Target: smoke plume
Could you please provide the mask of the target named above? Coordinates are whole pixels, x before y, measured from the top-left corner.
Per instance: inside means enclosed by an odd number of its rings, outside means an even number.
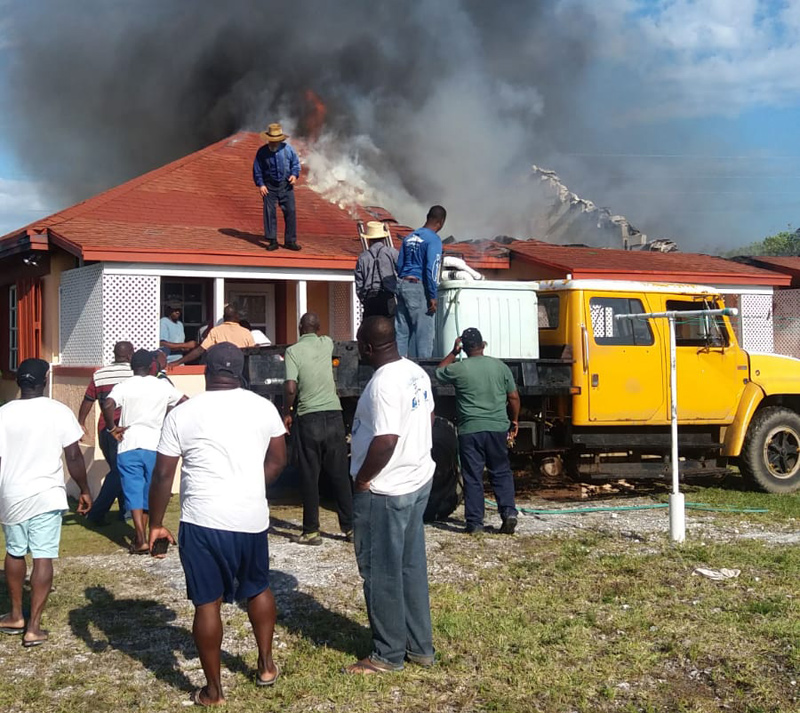
[[[364,202],[384,205],[408,225],[421,225],[426,207],[439,202],[449,210],[447,232],[463,239],[507,234],[531,237],[534,218],[547,208],[549,199],[529,170],[533,163],[561,170],[560,161],[580,138],[580,147],[592,147],[592,121],[583,108],[599,35],[593,19],[575,1],[511,0],[495,3],[476,0],[315,1],[195,0],[189,2],[85,0],[73,3],[41,0],[14,7],[9,24],[10,85],[8,89],[12,141],[30,175],[46,180],[62,202],[71,203],[187,154],[239,130],[262,130],[269,121],[280,121],[296,135],[311,137],[315,151],[307,160],[315,185],[340,202],[343,181],[355,186]],[[606,172],[587,186],[635,179]],[[581,175],[581,161],[568,160],[571,175]],[[613,212],[626,213],[630,206],[614,205]],[[658,234],[675,226],[652,226]],[[655,215],[670,215],[662,204]]]

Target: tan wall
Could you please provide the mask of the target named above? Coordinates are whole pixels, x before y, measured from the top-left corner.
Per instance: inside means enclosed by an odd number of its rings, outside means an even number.
[[[317,313],[319,315],[321,327],[321,333],[326,334],[330,334],[330,302],[329,298],[330,290],[328,282],[307,282],[307,299],[308,311]]]
[[[0,402],[4,403],[13,400],[18,396],[19,390],[16,383],[13,379],[7,379],[3,378],[0,382]]]
[[[75,267],[75,257],[60,251],[52,251],[50,262],[50,273],[43,278],[43,291],[42,300],[43,306],[42,323],[42,349],[41,358],[49,362],[53,361],[53,356],[59,354],[59,290],[61,273]]]

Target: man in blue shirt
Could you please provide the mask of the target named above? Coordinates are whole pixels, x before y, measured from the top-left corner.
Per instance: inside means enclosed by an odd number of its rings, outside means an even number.
[[[180,320],[182,313],[181,304],[172,302],[165,306],[164,310],[165,316],[161,318],[159,327],[160,335],[160,347],[166,347],[169,351],[168,361],[173,362],[179,360],[182,354],[196,347],[196,342],[192,340],[186,341],[184,326]]]
[[[284,141],[289,137],[284,134],[279,123],[272,123],[262,135],[267,143],[259,149],[255,157],[253,168],[253,177],[263,199],[263,216],[265,237],[270,251],[278,249],[277,234],[277,209],[279,205],[283,213],[285,226],[284,247],[298,252],[301,248],[296,239],[296,216],[294,186],[300,174],[300,164],[296,153],[292,147]]]
[[[421,358],[430,358],[432,354],[435,329],[435,314],[437,307],[438,281],[442,250],[442,242],[438,235],[446,220],[446,211],[441,205],[434,205],[428,212],[425,225],[404,238],[399,253],[397,264],[397,283],[395,325],[399,355]]]

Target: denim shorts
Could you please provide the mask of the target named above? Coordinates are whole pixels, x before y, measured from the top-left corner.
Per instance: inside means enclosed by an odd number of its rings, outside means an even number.
[[[62,521],[62,510],[56,510],[39,514],[25,521],[15,524],[2,526],[6,542],[6,550],[11,557],[23,558],[29,551],[34,559],[58,559]]]
[[[179,528],[179,552],[186,579],[187,595],[196,607],[216,601],[220,598],[229,603],[255,597],[269,587],[269,557],[267,531],[259,533],[245,533],[209,528],[181,521]]]

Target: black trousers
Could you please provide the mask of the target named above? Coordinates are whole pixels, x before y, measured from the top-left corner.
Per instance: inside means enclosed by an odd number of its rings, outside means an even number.
[[[326,474],[333,488],[340,528],[345,533],[353,528],[353,513],[352,482],[348,472],[347,449],[342,411],[322,411],[298,416],[296,420],[297,451],[303,502],[303,533],[319,532],[319,480],[321,472]]]
[[[280,207],[283,212],[285,227],[284,243],[289,244],[295,243],[297,237],[295,197],[293,187],[287,181],[285,185],[275,186],[267,183],[268,193],[263,199],[263,216],[265,239],[269,242],[277,242],[277,208]]]

